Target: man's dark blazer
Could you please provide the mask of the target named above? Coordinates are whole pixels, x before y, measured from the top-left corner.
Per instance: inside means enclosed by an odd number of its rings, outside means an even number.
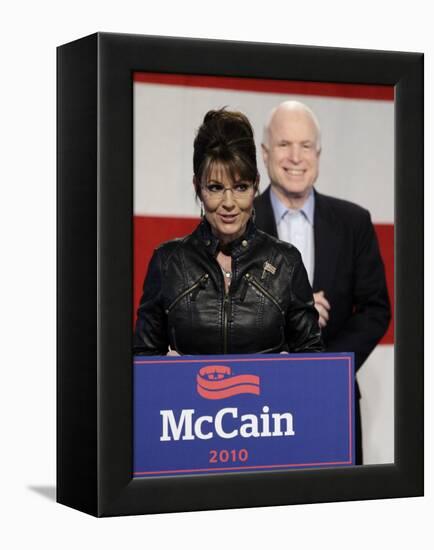
[[[323,291],[331,306],[329,321],[322,333],[327,352],[355,352],[355,369],[360,367],[385,333],[390,321],[390,304],[386,284],[384,267],[380,254],[376,235],[368,211],[352,203],[315,192],[314,226],[314,269],[313,292]],[[270,198],[270,186],[255,201],[256,224],[262,230],[277,237],[277,229]]]

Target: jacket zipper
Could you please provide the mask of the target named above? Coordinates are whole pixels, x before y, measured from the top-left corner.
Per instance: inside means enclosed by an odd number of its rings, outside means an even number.
[[[283,316],[285,315],[283,310],[278,302],[253,276],[248,273],[244,276],[248,283],[252,285],[256,288],[272,302],[278,309],[282,315]]]
[[[226,354],[228,353],[228,327],[230,312],[230,287],[226,292],[225,279],[222,273],[222,280],[224,296],[223,299],[223,353]]]
[[[183,297],[192,292],[200,286],[206,281],[207,281],[209,276],[208,274],[204,274],[203,276],[190,287],[184,291],[178,296],[174,299],[174,301],[170,304],[166,310],[166,314],[168,314]]]
[[[229,294],[225,293],[223,305],[223,350],[224,354],[227,354],[228,340],[228,330],[229,308],[230,304],[229,299]]]

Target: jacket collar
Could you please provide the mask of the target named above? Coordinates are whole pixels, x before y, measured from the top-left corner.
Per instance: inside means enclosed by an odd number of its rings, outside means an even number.
[[[257,231],[256,226],[251,219],[248,222],[245,233],[242,236],[228,244],[224,249],[225,253],[235,258],[241,255],[249,250]],[[206,248],[211,255],[215,256],[219,250],[222,250],[218,238],[213,234],[209,222],[204,218],[195,231],[196,235]]]

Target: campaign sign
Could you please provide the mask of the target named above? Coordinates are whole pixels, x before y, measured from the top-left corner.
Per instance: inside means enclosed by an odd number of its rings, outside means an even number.
[[[333,354],[255,355],[155,357],[136,356],[134,360],[134,404],[133,477],[147,477],[236,472],[268,471],[281,469],[354,465],[354,382],[353,353]]]

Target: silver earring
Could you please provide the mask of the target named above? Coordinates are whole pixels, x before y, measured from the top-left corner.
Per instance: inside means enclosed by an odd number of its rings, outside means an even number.
[[[203,204],[201,201],[200,213],[200,217],[203,218],[204,218],[204,215]]]

